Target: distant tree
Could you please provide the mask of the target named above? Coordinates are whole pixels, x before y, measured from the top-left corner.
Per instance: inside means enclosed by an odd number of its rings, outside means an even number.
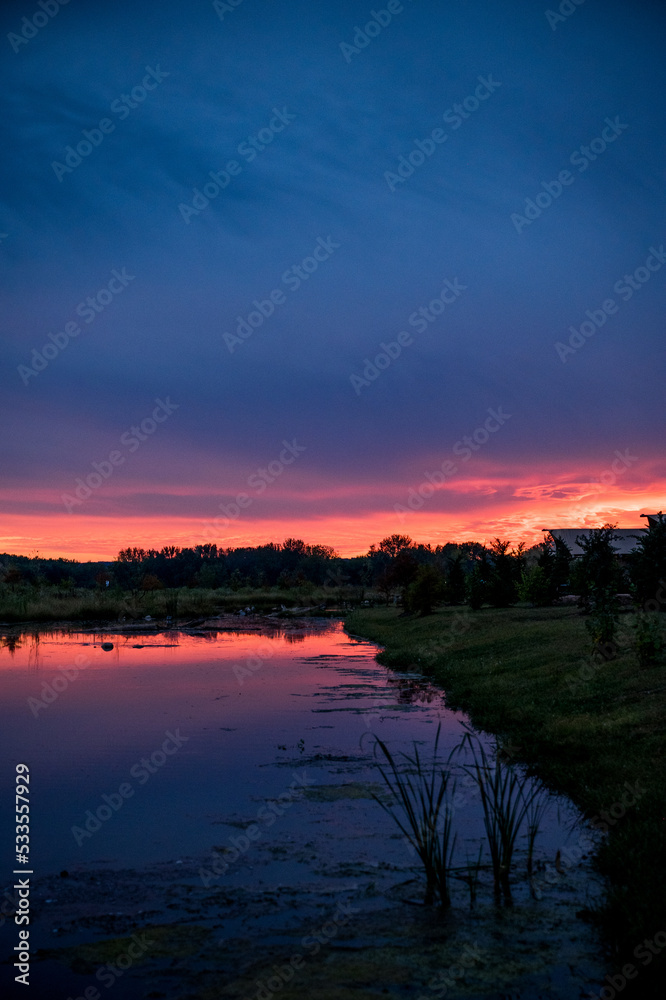
[[[636,596],[641,603],[657,600],[656,594],[666,585],[666,519],[661,511],[657,515],[657,523],[647,529],[642,529],[635,550],[629,555],[629,572]],[[666,611],[666,603],[658,602],[660,611]]]
[[[418,564],[409,547],[403,547],[394,558],[391,568],[396,585],[404,590],[414,579],[418,571]]]
[[[144,549],[136,547],[128,547],[128,548],[120,551],[117,557],[117,561],[123,563],[140,563],[148,558],[148,553]]]
[[[172,545],[162,547],[160,554],[166,559],[173,559],[177,557],[180,553],[182,549]],[[217,546],[214,545],[210,548],[217,550]]]
[[[376,578],[375,585],[380,594],[384,596],[386,605],[390,604],[390,600],[394,587],[394,577],[389,567],[386,567],[380,571]]]
[[[329,560],[339,558],[338,554],[333,546],[321,544],[315,544],[307,547],[310,555],[318,559]]]
[[[617,550],[613,543],[617,538],[616,525],[606,524],[600,528],[591,530],[585,535],[578,536],[576,540],[583,552],[577,564],[577,580],[583,607],[588,611],[592,605],[600,605],[608,598],[616,595],[622,583],[623,574],[617,556]]]
[[[13,591],[15,590],[17,585],[22,581],[22,572],[16,567],[11,565],[5,570],[4,582],[11,587]]]
[[[441,572],[434,565],[423,565],[418,568],[414,580],[407,586],[405,598],[405,608],[412,613],[418,613],[425,616],[431,614],[435,605],[443,600],[445,592],[445,581]]]
[[[535,565],[523,570],[518,588],[518,595],[521,601],[525,601],[537,607],[543,607],[553,603],[553,593],[551,584],[542,565]]]
[[[517,579],[520,579],[520,577],[527,564],[526,543],[521,540],[511,554],[514,560],[515,566],[514,572]]]
[[[510,542],[495,538],[490,547],[490,558],[492,566],[488,588],[488,601],[496,607],[507,607],[515,602],[517,598],[517,581],[519,564],[515,556],[509,553]]]
[[[593,650],[603,650],[607,660],[614,654],[615,647],[614,643],[618,622],[619,605],[617,599],[617,593],[622,581],[622,571],[617,558],[617,551],[613,544],[616,539],[615,525],[607,524],[600,528],[591,530],[588,535],[577,536],[576,541],[584,551],[578,563],[578,583],[580,590],[581,605],[587,613],[586,627],[593,642]]]
[[[283,542],[282,547],[283,551],[286,552],[296,553],[300,555],[305,554],[306,549],[306,545],[304,541],[300,539],[288,538]]]
[[[454,604],[460,604],[464,603],[465,597],[465,581],[464,558],[463,553],[459,551],[456,555],[448,559],[447,597],[450,602]]]
[[[482,567],[480,563],[476,563],[471,572],[466,579],[466,597],[469,607],[473,610],[479,610],[485,601],[487,596],[487,584]]]
[[[548,603],[553,603],[561,592],[561,588],[569,581],[572,555],[567,545],[563,540],[549,532],[539,547],[540,551],[538,556],[537,565],[543,570],[548,586],[549,599]]]
[[[394,534],[383,539],[379,544],[380,551],[392,558],[397,557],[402,550],[410,548],[413,544],[412,540],[408,535]]]

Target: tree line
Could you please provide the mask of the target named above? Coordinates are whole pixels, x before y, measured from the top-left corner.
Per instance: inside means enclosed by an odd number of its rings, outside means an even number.
[[[365,556],[341,557],[332,546],[307,543],[297,538],[255,546],[222,548],[210,543],[187,547],[168,545],[159,550],[127,547],[112,561],[87,562],[0,554],[0,583],[3,587],[114,588],[132,592],[186,587],[295,590],[317,587],[356,587],[361,601],[370,590],[387,603],[402,603],[408,612],[427,614],[440,603],[465,604],[476,611],[486,604],[501,608],[523,601],[539,607],[552,604],[565,593],[578,594],[587,613],[611,606],[617,592],[628,591],[640,602],[653,598],[666,574],[666,521],[660,513],[652,529],[637,529],[638,543],[633,553],[620,559],[614,546],[615,526],[609,524],[578,538],[583,554],[574,560],[565,542],[548,534],[543,542],[528,549],[496,537],[488,546],[474,541],[433,546],[414,542],[408,535],[393,534],[370,546]]]

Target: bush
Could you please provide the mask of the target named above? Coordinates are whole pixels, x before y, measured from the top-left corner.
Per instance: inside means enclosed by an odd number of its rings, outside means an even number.
[[[552,586],[543,567],[538,564],[528,569],[524,570],[518,587],[519,600],[528,602],[537,607],[543,607],[552,603]]]
[[[651,666],[656,663],[664,646],[664,642],[659,622],[655,614],[643,612],[638,615],[634,628],[635,636],[634,646],[637,658],[641,667]]]
[[[603,590],[598,588],[591,603],[588,616],[585,621],[586,628],[592,640],[594,649],[613,647],[615,643],[615,639],[618,622],[618,613],[619,607],[613,588],[607,588]]]
[[[433,607],[443,600],[445,591],[445,581],[440,571],[432,565],[423,565],[418,569],[415,579],[407,588],[405,596],[405,607],[410,612],[425,615],[432,613]]]

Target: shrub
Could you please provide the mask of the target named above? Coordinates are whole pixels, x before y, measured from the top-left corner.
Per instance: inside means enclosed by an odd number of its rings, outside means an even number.
[[[635,637],[634,646],[637,658],[641,667],[647,667],[655,664],[664,645],[664,641],[658,619],[655,614],[641,612],[638,616],[634,627]]]
[[[551,584],[543,567],[538,564],[528,569],[524,570],[518,588],[519,599],[530,603],[534,606],[543,607],[552,603],[552,589]]]
[[[445,583],[442,574],[434,565],[423,565],[418,570],[414,581],[406,588],[405,605],[408,611],[425,615],[432,613],[433,607],[444,599]]]

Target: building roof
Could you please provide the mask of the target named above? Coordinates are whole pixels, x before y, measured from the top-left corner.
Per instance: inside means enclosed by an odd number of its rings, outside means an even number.
[[[647,529],[640,527],[636,528],[619,528],[615,530],[616,537],[612,543],[618,554],[625,555],[631,552],[636,546],[638,539],[645,534]],[[581,555],[584,551],[575,539],[580,536],[589,536],[590,528],[564,528],[562,529],[541,529],[549,532],[566,544],[573,556]]]

